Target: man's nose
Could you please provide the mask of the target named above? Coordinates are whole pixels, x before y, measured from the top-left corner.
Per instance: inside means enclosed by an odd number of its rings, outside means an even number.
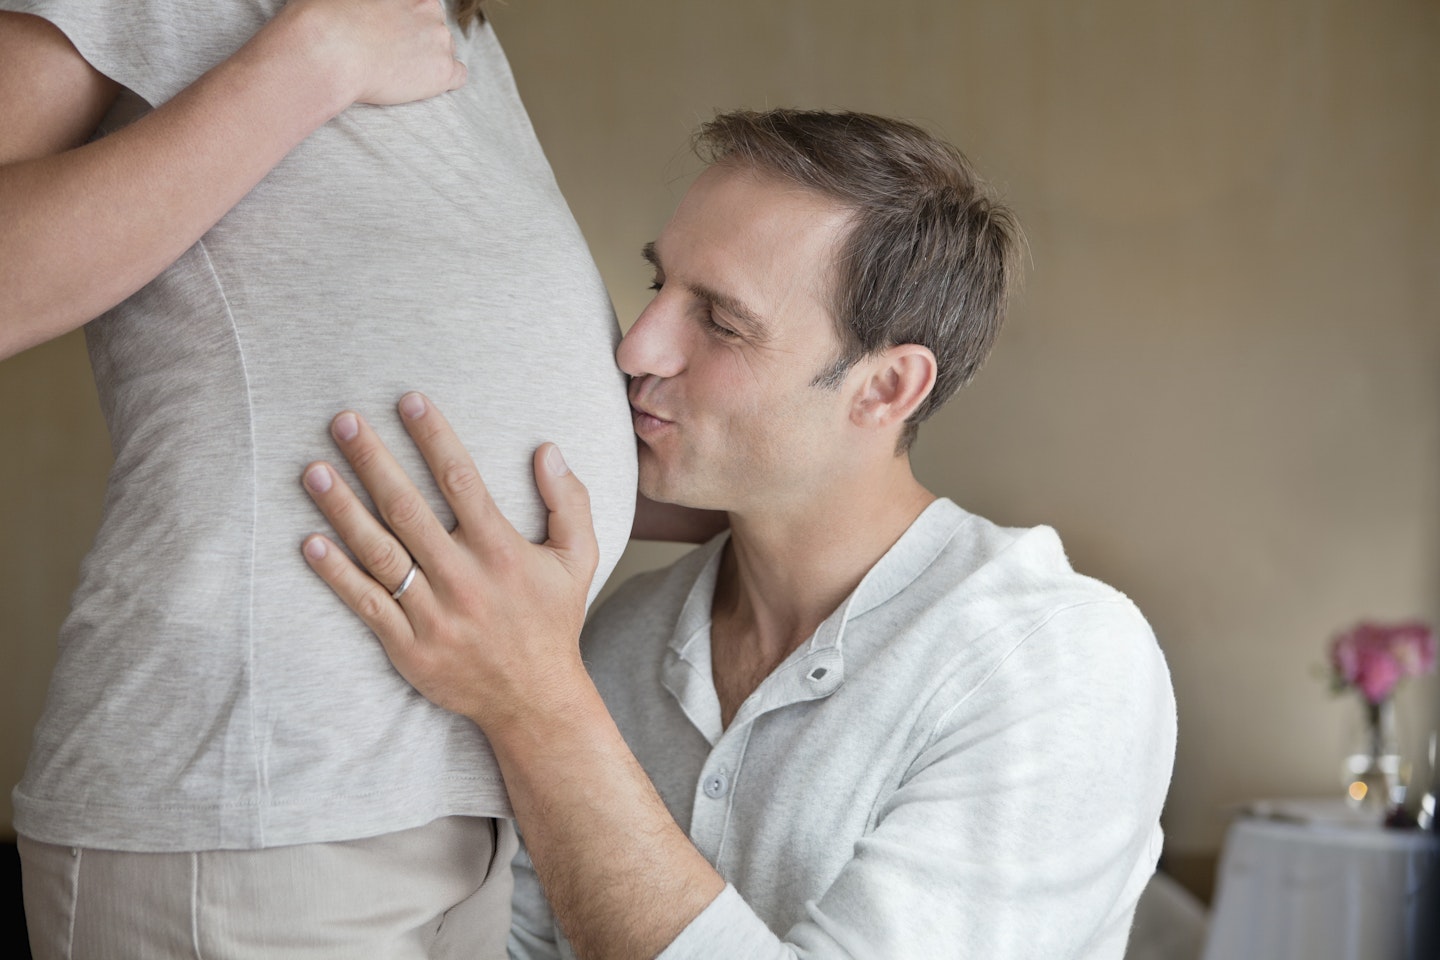
[[[684,353],[680,328],[683,321],[661,293],[651,301],[622,339],[616,350],[616,361],[621,370],[633,378],[652,375],[665,378],[676,376],[684,367]]]

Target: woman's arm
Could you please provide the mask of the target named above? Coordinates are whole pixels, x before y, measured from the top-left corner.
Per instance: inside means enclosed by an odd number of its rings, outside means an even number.
[[[436,0],[294,0],[236,53],[159,108],[114,134],[81,146],[113,103],[120,87],[91,67],[57,27],[31,14],[0,13],[0,359],[75,329],[134,293],[187,250],[304,138],[352,103],[401,103],[433,96],[464,84],[465,68],[454,60],[453,40]]]

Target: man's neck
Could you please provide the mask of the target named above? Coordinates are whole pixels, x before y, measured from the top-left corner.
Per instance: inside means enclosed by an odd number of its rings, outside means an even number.
[[[723,670],[738,659],[746,665],[740,672],[757,673],[756,683],[813,633],[936,497],[917,482],[903,457],[880,475],[838,486],[796,508],[777,510],[767,515],[731,515],[731,537],[717,580],[712,610],[715,665]]]

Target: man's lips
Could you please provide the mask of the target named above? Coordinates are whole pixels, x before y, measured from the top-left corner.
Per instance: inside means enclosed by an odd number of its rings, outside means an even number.
[[[659,379],[652,376],[631,377],[628,385],[627,398],[632,409],[632,419],[635,432],[641,439],[658,434],[673,425],[673,420],[662,411],[649,402]]]
[[[631,405],[632,409],[634,428],[637,434],[642,435],[652,434],[672,424],[672,421],[649,411],[642,406],[632,401]]]

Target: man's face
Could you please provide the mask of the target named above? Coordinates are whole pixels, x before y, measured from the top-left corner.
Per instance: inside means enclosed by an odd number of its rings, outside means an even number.
[[[845,469],[848,391],[816,387],[813,380],[833,363],[840,349],[829,307],[834,253],[847,227],[848,211],[833,200],[783,181],[722,165],[709,168],[695,181],[657,241],[645,250],[655,269],[655,296],[619,346],[616,361],[631,378],[630,394],[639,446],[640,488],[651,499],[739,512],[778,508],[814,497],[828,478]]]

